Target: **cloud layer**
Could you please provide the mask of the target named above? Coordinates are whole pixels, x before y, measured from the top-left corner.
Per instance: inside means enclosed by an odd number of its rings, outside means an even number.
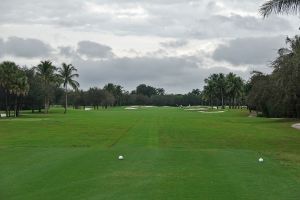
[[[113,56],[112,49],[111,47],[105,45],[99,44],[95,42],[87,41],[81,41],[78,43],[78,47],[77,52],[81,55],[88,56],[86,57],[93,58],[108,58]]]
[[[6,55],[17,56],[15,57],[34,58],[38,58],[42,57],[49,56],[52,50],[50,46],[43,42],[39,40],[35,39],[25,39],[17,37],[10,37],[6,40],[0,39],[0,56]]]
[[[214,51],[213,58],[217,61],[225,61],[230,63],[234,65],[261,65],[266,64],[274,59],[277,53],[278,49],[284,46],[284,36],[277,37],[270,37],[248,38],[239,38],[231,40],[226,44],[220,46]]]
[[[80,83],[85,89],[91,86],[102,86],[109,81],[124,85],[129,91],[138,84],[145,83],[158,87],[164,87],[169,92],[187,92],[194,88],[201,88],[203,84],[203,79],[211,73],[227,72],[233,71],[247,79],[251,70],[260,70],[266,72],[270,70],[267,66],[276,56],[277,49],[284,46],[285,35],[293,36],[298,31],[298,22],[296,17],[274,16],[264,20],[258,14],[259,6],[265,1],[261,0],[220,0],[216,1],[210,0],[154,0],[150,1],[140,0],[54,0],[50,1],[30,0],[2,0],[0,8],[0,61],[7,60],[13,60],[22,65],[36,65],[41,59],[50,59],[58,65],[63,62],[71,62],[78,68],[80,75]]]

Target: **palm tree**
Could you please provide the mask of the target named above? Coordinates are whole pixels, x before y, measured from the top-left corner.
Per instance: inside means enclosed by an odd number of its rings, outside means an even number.
[[[29,87],[29,86],[25,72],[17,65],[13,62],[6,61],[0,64],[0,89],[4,92],[5,98],[6,115],[10,117],[10,103],[11,97],[14,97],[15,99],[14,105],[15,117],[17,117],[19,113],[19,103],[18,101],[19,97],[24,96],[28,93]]]
[[[262,5],[260,9],[260,12],[263,17],[268,17],[269,15],[273,13],[278,14],[286,13],[287,14],[291,13],[295,14],[299,13],[300,9],[300,0],[269,0]]]
[[[207,79],[205,79],[206,86],[205,84],[204,88],[203,93],[206,100],[208,100],[209,106],[213,107],[213,98],[215,93],[214,92],[214,87],[211,80]]]
[[[241,97],[242,91],[244,84],[243,80],[235,74],[231,72],[226,76],[226,87],[227,91],[226,91],[229,97],[230,103],[231,105],[229,106],[233,108],[236,107],[236,102],[239,97]]]
[[[222,109],[226,108],[225,107],[224,103],[224,99],[226,92],[226,82],[225,75],[223,73],[219,73],[217,77],[217,87],[219,90],[221,98],[221,101]]]
[[[3,89],[5,95],[5,99],[6,115],[9,116],[10,116],[10,110],[9,106],[10,100],[10,94],[12,93],[13,81],[15,77],[15,74],[18,69],[18,67],[14,62],[6,61],[2,63],[1,64],[0,69],[1,67],[0,81],[0,85]]]
[[[33,68],[36,70],[37,74],[41,79],[43,83],[44,95],[44,101],[45,109],[45,113],[48,113],[50,101],[50,97],[49,92],[50,94],[50,88],[51,84],[56,82],[57,81],[57,77],[55,73],[57,69],[52,63],[52,62],[47,60],[45,61],[41,61],[39,65],[36,67]]]
[[[69,85],[75,90],[77,90],[79,86],[79,83],[73,79],[76,77],[78,77],[80,76],[76,73],[73,72],[77,72],[77,69],[71,64],[62,63],[62,67],[60,68],[59,69],[59,76],[62,80],[62,83],[65,90],[65,109],[64,113],[68,112],[67,111],[68,103],[67,93],[68,95],[68,85]]]
[[[227,76],[226,74],[226,91],[229,98],[229,105],[230,103],[229,107],[232,108],[234,107],[235,97],[235,85],[236,75],[234,73],[230,72]]]
[[[20,104],[20,98],[28,94],[29,90],[29,86],[28,79],[24,71],[19,69],[15,72],[14,79],[12,82],[11,89],[10,93],[11,92],[15,97],[14,109],[15,117],[17,117],[19,116]]]

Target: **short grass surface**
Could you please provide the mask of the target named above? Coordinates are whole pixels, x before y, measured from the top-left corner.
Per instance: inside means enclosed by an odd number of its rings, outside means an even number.
[[[71,110],[65,116],[62,109],[51,110],[49,115],[27,113],[18,119],[0,119],[0,200],[50,200],[105,199],[116,200],[166,199],[240,200],[300,200],[300,131],[290,128],[294,121],[248,117],[247,111],[227,111],[223,113],[208,114],[176,108],[140,108],[136,110],[126,110],[122,107],[108,110],[93,111]],[[126,158],[121,161],[116,158],[122,154]],[[257,162],[259,157],[263,157],[265,161],[261,163]]]

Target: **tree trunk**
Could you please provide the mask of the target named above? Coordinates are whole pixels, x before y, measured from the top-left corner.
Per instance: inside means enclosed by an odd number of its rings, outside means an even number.
[[[46,98],[46,114],[48,114],[49,108],[49,101],[47,96]]]
[[[46,101],[45,106],[45,113],[48,114],[50,105],[50,101],[48,96],[46,96],[46,100],[44,101]]]
[[[66,114],[68,105],[67,92],[67,84],[65,87],[65,109],[64,114]]]
[[[47,98],[45,94],[44,101],[44,110],[45,108],[44,113],[47,114]]]
[[[17,96],[15,97],[14,110],[14,117],[17,117],[17,104],[18,100],[17,102]]]
[[[222,91],[221,94],[221,99],[222,103],[221,101],[222,107],[223,110],[224,108],[224,96]]]
[[[9,111],[8,106],[8,94],[9,93],[5,92],[5,102],[6,112],[6,116],[10,116],[9,115],[8,109]]]

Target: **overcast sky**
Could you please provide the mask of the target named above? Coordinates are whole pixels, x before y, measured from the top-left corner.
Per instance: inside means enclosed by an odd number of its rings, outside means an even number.
[[[259,6],[265,1],[261,0],[201,0],[195,1],[189,0],[78,0],[1,0],[0,13],[0,61],[11,60],[22,66],[26,65],[30,67],[38,64],[40,60],[50,59],[57,67],[63,62],[72,63],[79,71],[81,88],[86,89],[92,86],[102,87],[109,82],[122,85],[126,90],[131,90],[141,83],[149,84],[156,87],[164,87],[168,93],[184,93],[196,88],[202,89],[203,81],[209,74],[222,72],[227,73],[232,71],[247,79],[250,71],[257,70],[270,73],[269,62],[276,57],[277,49],[285,46],[284,40],[287,35],[292,36],[298,33],[299,21],[298,16],[272,16],[264,21],[258,13]]]

